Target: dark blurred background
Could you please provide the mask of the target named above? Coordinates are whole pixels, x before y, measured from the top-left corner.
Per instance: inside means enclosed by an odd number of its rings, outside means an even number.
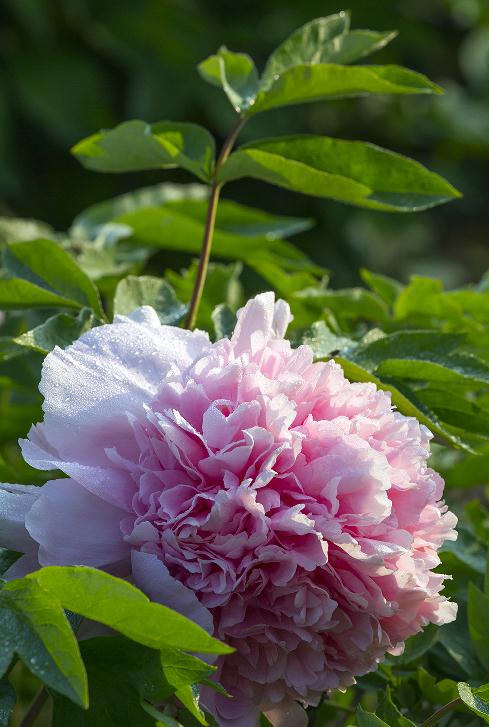
[[[161,180],[191,181],[183,171],[129,175],[98,175],[82,169],[69,153],[70,146],[85,135],[127,119],[195,121],[208,127],[221,141],[233,120],[233,111],[219,91],[201,81],[194,67],[223,43],[233,50],[250,52],[261,69],[269,52],[295,28],[313,18],[346,8],[330,0],[243,0],[239,2],[180,0],[3,0],[0,12],[0,213],[42,219],[63,231],[76,214],[91,203]],[[270,135],[302,132],[368,140],[412,156],[449,178],[465,195],[463,200],[416,215],[393,215],[359,210],[331,202],[306,198],[253,181],[238,182],[226,188],[225,196],[275,212],[315,217],[317,226],[295,240],[316,260],[333,271],[335,286],[357,282],[357,269],[363,265],[405,280],[412,272],[440,276],[449,287],[480,278],[489,263],[489,0],[349,0],[353,28],[399,29],[397,40],[366,62],[403,64],[426,74],[447,89],[444,97],[371,98],[313,104],[269,112],[252,120],[243,131],[242,140]]]

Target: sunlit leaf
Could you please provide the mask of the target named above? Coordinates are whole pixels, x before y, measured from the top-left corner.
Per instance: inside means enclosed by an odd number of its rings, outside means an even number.
[[[86,168],[100,172],[123,172],[181,167],[194,174],[204,181],[208,181],[213,174],[215,147],[214,140],[207,130],[195,124],[165,121],[150,125],[142,121],[134,120],[125,122],[111,130],[103,130],[79,142],[73,147],[72,152]]]
[[[223,89],[235,110],[239,113],[246,111],[253,102],[259,87],[257,70],[253,61],[247,54],[231,52],[223,45],[216,54],[210,56],[199,64],[198,69],[201,76],[210,83]]]
[[[254,142],[239,147],[229,158],[220,171],[220,180],[227,182],[244,177],[252,177],[294,191],[314,196],[328,198],[358,206],[384,211],[403,212],[422,210],[443,203],[460,196],[459,192],[443,178],[413,160],[369,143],[342,140],[316,136],[295,136]]]

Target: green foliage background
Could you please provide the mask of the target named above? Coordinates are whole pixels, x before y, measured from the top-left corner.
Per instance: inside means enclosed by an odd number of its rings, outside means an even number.
[[[440,630],[431,628],[409,642],[404,657],[387,660],[376,673],[361,679],[358,686],[310,711],[311,725],[347,724],[409,727],[428,718],[435,709],[459,696],[471,709],[460,707],[441,724],[474,725],[489,721],[489,633],[486,623],[489,606],[489,581],[486,570],[489,529],[486,489],[489,478],[489,315],[487,183],[489,152],[489,7],[486,0],[351,0],[354,28],[399,29],[399,38],[375,56],[375,63],[398,63],[424,73],[447,90],[444,97],[378,97],[313,104],[272,111],[248,121],[239,142],[275,135],[304,133],[370,141],[411,156],[450,180],[465,196],[456,203],[409,216],[377,213],[306,197],[252,180],[240,180],[225,188],[224,198],[299,219],[268,218],[222,203],[213,252],[229,252],[239,239],[241,247],[228,257],[245,262],[211,267],[198,323],[225,336],[242,301],[265,284],[261,275],[291,302],[295,317],[292,338],[310,343],[318,358],[336,355],[352,380],[371,380],[393,392],[393,401],[405,413],[414,414],[436,433],[433,464],[446,476],[448,501],[461,517],[459,540],[442,548],[442,568],[455,576],[447,591],[461,605],[458,621]],[[183,0],[5,0],[0,13],[0,95],[1,215],[41,219],[57,230],[65,230],[82,210],[104,199],[163,181],[189,183],[189,175],[180,170],[108,175],[90,173],[67,153],[70,146],[101,128],[134,118],[194,122],[211,129],[222,143],[235,118],[223,94],[200,80],[195,66],[222,44],[252,54],[261,69],[268,54],[289,32],[312,18],[343,9],[330,1],[211,3]],[[0,352],[2,387],[0,430],[0,481],[43,482],[44,476],[21,464],[15,439],[40,417],[40,398],[36,391],[42,357],[54,344],[65,345],[115,311],[124,313],[145,302],[153,304],[165,322],[177,324],[192,292],[195,266],[180,274],[199,250],[205,206],[202,186],[183,191],[165,186],[132,198],[176,217],[175,239],[155,240],[149,212],[101,206],[76,219],[70,239],[48,227],[0,226],[0,242],[10,242],[4,251],[0,307],[13,309],[2,329]],[[111,695],[107,674],[121,679],[121,670],[100,660],[106,645],[94,643],[82,649],[90,684],[101,684],[93,702]],[[129,223],[138,246],[111,247],[109,230],[104,241],[92,240],[97,222]],[[32,696],[37,681],[19,662],[10,675],[19,697],[13,724]],[[91,715],[56,696],[54,725],[60,727],[78,718],[91,727]],[[292,242],[315,263],[331,271],[332,289],[321,284],[308,261],[303,270],[288,241],[274,239],[298,233]],[[34,584],[3,589],[4,603],[38,598]],[[164,695],[176,693],[196,720],[201,718],[188,682],[183,693],[170,681]],[[147,658],[145,639],[140,650],[128,655],[126,641],[112,642],[132,666]],[[271,232],[258,264],[252,259],[257,227]],[[118,706],[125,720],[142,693],[131,682],[127,705]],[[75,607],[61,588],[58,609]],[[49,685],[70,699],[72,684]],[[186,194],[181,205],[166,201],[168,194]],[[12,698],[8,690],[0,693],[0,709]],[[140,724],[154,724],[155,715],[139,716]],[[100,287],[105,310],[89,277]],[[310,228],[300,218],[312,218],[317,224]],[[51,724],[45,711],[37,724]],[[82,616],[97,618],[77,604]],[[145,277],[118,279],[131,272]],[[459,288],[470,281],[479,283],[472,288]]]
[[[66,151],[74,142],[98,129],[133,117],[151,121],[170,119],[201,123],[223,139],[233,120],[233,112],[223,94],[201,82],[195,65],[223,44],[236,51],[247,51],[262,68],[269,51],[294,29],[312,18],[344,9],[333,0],[245,0],[241,2],[185,0],[4,0],[0,14],[0,152],[3,168],[0,177],[1,213],[46,220],[57,229],[66,229],[79,210],[102,199],[161,180],[161,174],[98,175],[85,171]],[[315,218],[317,226],[300,237],[299,245],[315,260],[333,271],[335,286],[354,283],[362,265],[406,280],[412,272],[439,276],[450,286],[476,279],[489,267],[487,193],[489,154],[489,6],[486,0],[353,0],[347,5],[352,12],[354,26],[399,31],[399,37],[375,57],[374,63],[398,63],[422,72],[445,88],[445,97],[369,98],[305,105],[261,114],[246,126],[240,140],[300,132],[369,140],[413,157],[447,177],[465,196],[461,202],[399,220],[398,216],[355,209],[297,195],[250,180],[240,181],[227,189],[225,196],[275,212]],[[189,181],[185,171],[168,172],[164,179]],[[158,266],[171,262],[161,255]]]

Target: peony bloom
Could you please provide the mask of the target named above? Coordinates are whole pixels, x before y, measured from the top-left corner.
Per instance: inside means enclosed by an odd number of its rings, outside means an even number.
[[[45,564],[87,564],[129,577],[152,598],[182,612],[237,649],[219,661],[219,678],[234,700],[206,690],[202,700],[222,726],[255,727],[260,709],[266,711],[274,724],[303,725],[306,716],[300,704],[316,704],[324,690],[348,687],[390,653],[401,653],[404,640],[431,622],[442,624],[454,619],[457,607],[440,595],[445,576],[432,572],[439,563],[437,551],[445,539],[454,539],[456,519],[442,502],[443,480],[426,465],[431,435],[425,427],[393,410],[389,395],[370,384],[351,384],[334,361],[315,363],[307,345],[294,350],[283,337],[291,317],[288,305],[267,293],[252,299],[241,312],[232,338],[210,343],[206,334],[161,325],[153,309],[145,307],[89,332],[66,350],[56,349],[45,359],[40,389],[45,398],[43,423],[34,426],[22,444],[24,459],[37,469],[61,469],[69,478],[53,480],[41,488],[4,485],[0,491],[0,544],[26,553],[8,572],[12,578]]]

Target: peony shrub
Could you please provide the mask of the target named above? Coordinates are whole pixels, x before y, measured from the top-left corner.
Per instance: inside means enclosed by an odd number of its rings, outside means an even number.
[[[350,383],[335,361],[315,362],[307,344],[295,349],[283,338],[291,318],[289,305],[268,292],[249,301],[240,313],[232,337],[211,343],[205,333],[161,325],[155,311],[148,306],[88,332],[65,350],[56,348],[45,358],[40,388],[44,396],[44,418],[21,443],[24,459],[39,470],[60,470],[69,478],[49,480],[42,488],[3,486],[2,545],[26,551],[7,574],[14,578],[42,565],[91,565],[131,579],[152,598],[184,614],[236,650],[219,660],[219,680],[233,700],[207,689],[202,700],[221,725],[254,726],[261,710],[287,725],[306,723],[299,703],[316,705],[325,691],[346,688],[384,659],[386,653],[401,654],[405,640],[430,623],[443,624],[455,619],[456,606],[441,595],[445,576],[432,572],[440,562],[437,551],[445,540],[455,539],[456,518],[442,502],[443,481],[428,465],[430,432],[415,420],[394,410],[389,395],[372,384]]]
[[[422,74],[392,65],[351,65],[390,42],[395,33],[351,30],[348,12],[307,22],[273,52],[260,75],[250,56],[223,48],[198,65],[201,77],[224,92],[237,117],[217,156],[212,134],[194,123],[128,121],[80,141],[71,151],[88,170],[110,173],[180,167],[200,180],[192,185],[159,184],[83,210],[66,234],[34,221],[0,220],[5,236],[1,276],[0,405],[0,617],[0,723],[31,727],[38,718],[53,727],[194,727],[196,723],[217,727],[373,727],[431,727],[439,722],[461,727],[489,717],[489,640],[484,620],[489,604],[487,554],[489,510],[466,496],[467,487],[486,483],[489,358],[487,279],[458,291],[445,291],[440,281],[416,277],[406,286],[369,270],[360,272],[368,288],[330,290],[326,271],[284,238],[309,228],[310,220],[266,213],[220,198],[224,186],[243,177],[377,211],[416,213],[461,196],[448,181],[414,161],[369,143],[308,134],[264,139],[233,148],[244,125],[255,114],[300,103],[364,95],[440,94],[441,89]],[[201,256],[186,269],[154,276],[159,248]],[[41,684],[31,703],[15,708],[16,692],[23,698],[27,668]],[[209,263],[214,241],[216,254],[238,264]],[[444,476],[452,510],[444,502]]]

